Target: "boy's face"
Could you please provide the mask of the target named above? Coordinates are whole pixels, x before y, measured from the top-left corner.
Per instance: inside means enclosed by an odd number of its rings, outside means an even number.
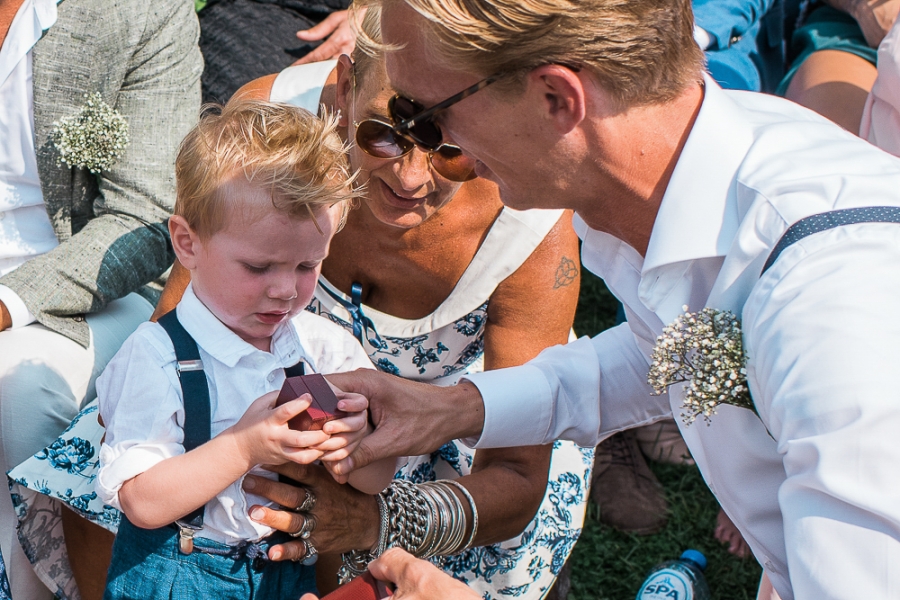
[[[182,264],[190,270],[195,293],[216,317],[244,340],[262,350],[269,351],[272,335],[278,327],[305,308],[312,298],[323,261],[328,254],[330,242],[340,218],[340,208],[321,209],[315,212],[321,234],[311,218],[295,219],[272,206],[270,195],[240,177],[223,185],[229,206],[223,228],[206,240],[202,240],[191,231],[191,250],[185,258],[178,254]]]

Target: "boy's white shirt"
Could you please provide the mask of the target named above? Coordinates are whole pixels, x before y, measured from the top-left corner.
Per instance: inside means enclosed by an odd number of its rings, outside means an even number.
[[[170,339],[161,326],[155,323],[144,323],[128,339],[97,381],[100,414],[107,428],[104,442],[101,447],[97,489],[100,498],[109,505],[121,510],[118,493],[123,483],[168,458],[182,454],[184,412],[181,386],[175,368],[175,353]],[[284,369],[302,360],[318,372],[325,374],[374,367],[358,342],[342,327],[305,310],[278,328],[272,339],[272,353],[259,350],[244,341],[214,316],[196,296],[189,285],[176,309],[180,322],[197,343],[210,386],[213,437],[235,424],[254,400],[267,393],[281,389],[285,379]],[[243,476],[206,504],[202,537],[226,544],[235,544],[245,540],[255,541],[269,535],[272,529],[249,520],[248,508],[254,504],[271,505],[266,499],[245,493],[241,487]],[[274,479],[276,475],[256,467],[252,473]]]

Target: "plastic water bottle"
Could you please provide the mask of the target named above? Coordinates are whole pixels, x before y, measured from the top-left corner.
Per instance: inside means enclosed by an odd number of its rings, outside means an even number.
[[[701,552],[689,549],[684,552],[678,560],[672,560],[664,562],[654,567],[644,582],[637,595],[636,600],[710,600],[711,596],[706,582],[703,573],[707,565],[707,560]]]

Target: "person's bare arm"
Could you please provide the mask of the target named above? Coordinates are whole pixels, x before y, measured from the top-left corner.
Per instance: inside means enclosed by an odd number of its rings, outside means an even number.
[[[178,519],[205,504],[256,465],[280,463],[290,460],[305,463],[311,462],[321,456],[321,451],[308,449],[326,440],[329,435],[321,431],[301,432],[288,429],[287,421],[307,408],[311,399],[307,395],[279,406],[274,405],[278,392],[271,392],[255,400],[239,422],[208,442],[189,452],[165,460],[124,483],[119,491],[119,500],[123,511],[133,523],[139,527],[150,529],[161,527]]]
[[[183,267],[180,262],[176,259],[159,300],[150,320],[155,322],[161,317],[175,308],[175,307],[181,299],[187,286],[191,280],[190,271]]]
[[[533,358],[546,347],[566,342],[573,322],[580,282],[577,238],[571,225],[571,215],[566,213],[523,265],[499,285],[490,298],[485,336],[485,370],[520,365]],[[476,454],[471,475],[458,479],[472,495],[479,511],[479,529],[475,545],[484,545],[503,541],[521,533],[537,511],[546,489],[552,445],[493,449],[481,449]],[[505,491],[502,495],[496,493],[499,488]],[[467,510],[469,505],[460,497]]]
[[[1,300],[0,303],[0,331],[10,328],[12,325],[11,315],[5,305]]]

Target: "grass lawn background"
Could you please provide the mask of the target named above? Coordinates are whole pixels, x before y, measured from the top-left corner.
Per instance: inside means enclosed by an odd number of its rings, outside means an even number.
[[[730,554],[712,537],[718,506],[696,468],[650,463],[651,467],[665,488],[670,510],[669,520],[665,528],[656,535],[639,537],[620,533],[598,522],[599,508],[590,502],[583,532],[570,560],[572,564],[572,587],[568,600],[633,600],[649,568],[660,562],[678,557],[684,549],[694,548],[703,552],[709,561],[706,576],[714,600],[755,600],[761,569],[753,558],[739,559]],[[575,321],[575,331],[579,336],[596,334],[614,324],[617,304],[600,279],[583,270],[580,298]]]

